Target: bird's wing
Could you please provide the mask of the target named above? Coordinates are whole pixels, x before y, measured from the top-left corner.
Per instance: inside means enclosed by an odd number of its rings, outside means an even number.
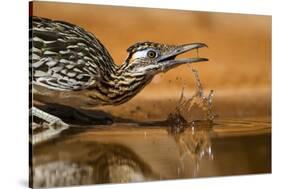
[[[31,17],[30,20],[31,21],[29,31],[30,29],[30,65],[32,77],[32,83],[56,90],[80,90],[86,88],[99,80],[104,71],[110,71],[114,64],[112,59],[108,52],[105,48],[95,36],[81,28],[72,24],[60,21],[55,21],[48,19],[36,17]]]

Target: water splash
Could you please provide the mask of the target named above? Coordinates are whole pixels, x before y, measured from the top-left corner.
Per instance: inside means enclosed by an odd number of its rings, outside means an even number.
[[[192,72],[194,73],[196,84],[196,92],[190,99],[191,103],[187,111],[187,112],[190,111],[190,110],[194,104],[198,104],[206,113],[206,120],[210,121],[212,123],[216,116],[212,109],[212,101],[214,94],[214,90],[210,90],[210,91],[207,97],[206,95],[205,97],[203,89],[199,76],[198,72],[196,69],[192,68]]]
[[[195,83],[196,89],[194,94],[189,98],[185,97],[183,87],[180,98],[176,106],[175,111],[169,114],[167,120],[169,124],[168,132],[173,136],[175,140],[178,145],[180,153],[180,160],[181,166],[179,169],[178,173],[184,173],[184,161],[186,157],[190,157],[194,162],[193,176],[195,177],[198,175],[200,168],[200,162],[202,158],[206,157],[210,160],[213,160],[212,146],[210,138],[210,130],[205,128],[200,128],[200,126],[208,126],[212,126],[213,122],[217,115],[213,112],[212,105],[214,93],[214,90],[211,90],[207,96],[205,96],[202,84],[200,80],[198,71],[190,66],[195,79]],[[196,120],[189,115],[192,110],[197,105],[204,113],[204,120]]]
[[[167,120],[167,121],[171,127],[169,128],[169,132],[173,134],[178,133],[180,133],[184,131],[186,127],[190,126],[195,120],[189,115],[191,111],[195,106],[196,105],[205,113],[204,118],[204,120],[210,122],[208,123],[212,124],[217,115],[213,112],[212,105],[214,93],[214,89],[213,91],[212,89],[206,97],[204,93],[203,87],[200,80],[198,71],[190,66],[189,66],[191,69],[194,75],[195,79],[195,84],[196,88],[194,96],[193,94],[190,98],[185,97],[184,92],[184,87],[183,87],[180,98],[176,106],[175,111],[169,114]]]

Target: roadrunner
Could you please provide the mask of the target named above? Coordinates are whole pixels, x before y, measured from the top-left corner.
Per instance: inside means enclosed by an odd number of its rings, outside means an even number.
[[[145,87],[153,78],[156,74],[167,71],[180,65],[204,61],[209,59],[197,57],[191,58],[175,59],[177,55],[207,46],[203,43],[195,43],[179,45],[170,45],[146,41],[136,43],[127,49],[128,55],[123,64],[117,66],[104,46],[94,35],[80,27],[63,21],[59,21],[36,17],[31,17],[30,20],[30,79],[32,83],[33,98],[44,103],[52,103],[70,106],[75,108],[92,107],[102,105],[118,105],[127,102]],[[48,122],[50,126],[58,124],[67,125],[59,118],[32,106],[32,115],[36,116]]]

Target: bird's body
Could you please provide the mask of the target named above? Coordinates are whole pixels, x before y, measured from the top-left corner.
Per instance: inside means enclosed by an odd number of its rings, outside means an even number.
[[[116,65],[109,53],[100,41],[92,34],[78,26],[65,22],[36,17],[31,17],[30,20],[30,61],[30,81],[32,81],[32,89],[33,99],[46,103],[52,103],[70,106],[77,108],[93,107],[101,105],[118,105],[126,102],[132,98],[148,84],[149,84],[156,74],[167,71],[180,65],[194,62],[207,61],[208,59],[198,57],[194,58],[174,59],[177,55],[206,46],[204,43],[195,43],[180,45],[169,45],[151,42],[139,42],[127,48],[128,56],[122,65]],[[59,120],[57,117],[48,116],[48,120],[55,122]],[[41,111],[34,111],[39,116],[44,117]]]
[[[32,34],[31,43],[31,59],[33,90],[34,98],[40,101],[50,103],[55,103],[77,107],[91,107],[99,105],[115,105],[127,101],[137,94],[146,84],[150,82],[152,78],[147,78],[143,75],[133,75],[132,73],[123,71],[124,67],[115,65],[109,53],[97,38],[83,29],[79,27],[65,22],[33,17],[31,30]]]

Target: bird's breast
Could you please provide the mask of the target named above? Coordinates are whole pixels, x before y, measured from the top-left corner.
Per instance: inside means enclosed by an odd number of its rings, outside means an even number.
[[[85,90],[75,91],[63,91],[50,89],[45,87],[33,84],[32,92],[33,94],[33,100],[48,104],[52,103],[57,104],[68,106],[76,108],[89,108],[101,105],[103,105],[103,101],[99,100],[95,97],[94,93],[89,94],[89,91]]]

